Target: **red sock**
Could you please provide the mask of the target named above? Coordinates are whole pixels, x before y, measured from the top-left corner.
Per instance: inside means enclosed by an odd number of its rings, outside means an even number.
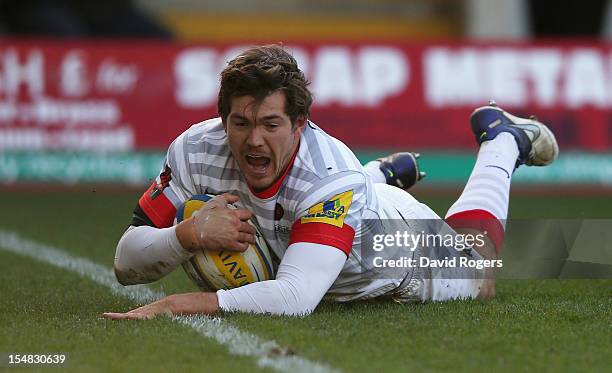
[[[467,210],[452,214],[446,218],[447,224],[456,230],[459,228],[468,228],[475,229],[485,234],[494,244],[497,255],[499,255],[501,250],[505,234],[503,225],[493,214],[485,210]]]

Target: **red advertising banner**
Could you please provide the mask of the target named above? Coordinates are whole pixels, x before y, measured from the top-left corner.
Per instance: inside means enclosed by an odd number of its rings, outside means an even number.
[[[553,127],[563,148],[605,151],[612,147],[612,48],[608,43],[565,42],[553,43],[470,43],[307,44],[285,45],[294,55],[309,78],[315,97],[311,120],[354,148],[454,149],[474,146],[467,121],[472,110],[494,99],[503,107],[519,115],[535,114]],[[144,41],[68,41],[0,40],[0,150],[74,150],[119,151],[162,149],[189,125],[215,116],[219,73],[227,61],[245,47],[237,45],[194,45]]]

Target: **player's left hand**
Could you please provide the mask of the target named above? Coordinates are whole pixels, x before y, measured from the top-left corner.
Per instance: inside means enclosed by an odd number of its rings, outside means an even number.
[[[159,315],[174,316],[172,315],[212,314],[216,313],[219,309],[218,299],[216,293],[200,292],[188,293],[170,295],[152,303],[135,309],[125,313],[119,313],[111,312],[103,313],[103,317],[110,320],[146,320],[154,318]]]
[[[121,313],[109,312],[103,313],[103,317],[110,320],[146,320],[151,319],[159,315],[165,315],[172,316],[172,313],[167,301],[167,298],[162,298],[162,299],[147,305],[137,308],[125,313]]]

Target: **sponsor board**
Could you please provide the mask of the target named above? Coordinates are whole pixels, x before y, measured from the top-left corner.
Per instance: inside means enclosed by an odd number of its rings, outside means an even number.
[[[316,98],[311,118],[324,129],[354,148],[449,149],[472,148],[474,143],[467,122],[471,111],[491,99],[519,115],[534,113],[553,127],[563,150],[578,149],[601,152],[612,148],[612,49],[610,44],[596,41],[557,41],[526,43],[478,43],[474,42],[287,44],[286,48],[294,55],[309,79]],[[215,116],[219,73],[228,60],[237,55],[246,45],[222,44],[206,45],[132,41],[99,41],[95,42],[18,40],[4,39],[0,41],[0,151],[40,151],[55,150],[121,152],[165,149],[175,136],[194,123]]]

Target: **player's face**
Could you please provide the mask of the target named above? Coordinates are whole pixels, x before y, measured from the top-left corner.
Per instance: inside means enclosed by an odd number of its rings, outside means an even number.
[[[305,118],[299,118],[293,128],[290,118],[285,112],[285,94],[279,90],[267,96],[262,102],[256,102],[252,96],[240,96],[232,99],[230,112],[224,125],[227,133],[230,148],[239,165],[240,169],[249,185],[257,191],[262,191],[269,187],[283,174],[299,144],[299,139],[305,124]]]

